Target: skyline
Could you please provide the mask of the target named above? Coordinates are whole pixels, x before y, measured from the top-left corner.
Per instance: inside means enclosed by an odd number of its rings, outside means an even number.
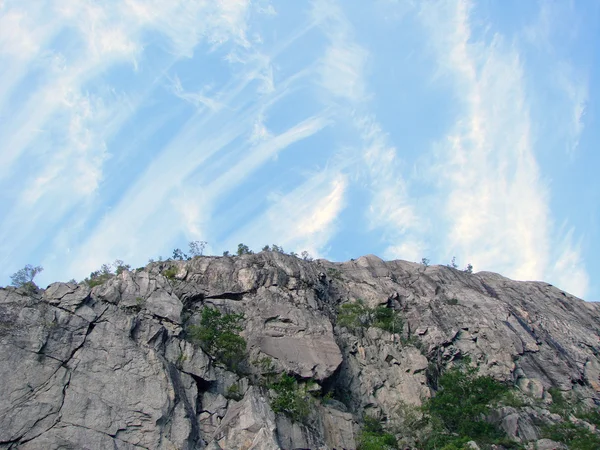
[[[27,264],[44,266],[37,284],[83,277],[118,258],[138,268],[151,258],[170,257],[174,248],[187,249],[187,241],[208,241],[205,254],[220,255],[244,243],[257,252],[266,244],[340,262],[371,253],[383,258],[446,264],[455,256],[461,269],[471,262],[475,271],[489,270],[514,279],[546,281],[585,300],[600,301],[600,282],[592,276],[600,272],[600,182],[594,170],[600,167],[598,113],[598,71],[600,2],[440,1],[319,1],[289,2],[237,0],[208,1],[116,0],[99,4],[85,0],[41,0],[35,7],[11,0],[0,1],[0,202],[4,214],[0,222],[0,285],[9,284],[9,276]]]

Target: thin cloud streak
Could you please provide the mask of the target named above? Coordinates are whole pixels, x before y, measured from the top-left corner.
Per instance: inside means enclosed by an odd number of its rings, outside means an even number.
[[[334,235],[337,229],[337,218],[346,205],[346,192],[348,185],[347,177],[341,173],[344,167],[338,167],[334,169],[326,169],[316,173],[296,188],[284,195],[270,195],[272,205],[260,216],[243,229],[243,233],[235,233],[228,239],[226,244],[233,246],[240,242],[246,242],[257,248],[262,248],[263,245],[273,243],[283,246],[286,250],[300,252],[306,250],[314,257],[323,257],[327,255],[327,244]]]
[[[428,25],[438,55],[440,74],[453,77],[461,97],[465,99],[464,112],[439,150],[432,175],[440,180],[438,187],[447,193],[445,219],[450,225],[448,254],[457,254],[480,268],[489,268],[518,279],[542,279],[550,273],[551,218],[548,203],[548,190],[541,178],[532,143],[531,116],[524,91],[523,70],[518,51],[504,43],[500,35],[495,35],[489,45],[475,40],[470,29],[469,2],[462,1],[450,4],[444,2],[428,3],[421,11],[422,20]],[[572,287],[579,294],[585,293],[585,283]],[[571,255],[575,250],[569,249],[565,254]]]

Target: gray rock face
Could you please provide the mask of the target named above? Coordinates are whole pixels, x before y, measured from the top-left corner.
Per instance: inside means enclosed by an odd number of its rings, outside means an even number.
[[[418,405],[432,394],[429,371],[468,356],[482,373],[513,384],[540,406],[518,410],[506,407],[494,411],[491,418],[513,439],[536,448],[562,448],[560,444],[541,438],[539,426],[556,420],[545,407],[552,401],[549,389],[553,387],[590,405],[600,402],[600,308],[595,304],[586,303],[543,282],[516,282],[492,273],[469,274],[442,266],[427,267],[404,261],[385,262],[371,254],[346,263],[310,262],[272,251],[238,257],[201,257],[188,261],[170,261],[150,264],[146,269],[123,273],[92,289],[82,285],[56,283],[37,293],[11,288],[0,289],[0,448],[49,449],[109,448],[130,449],[355,449],[362,415],[367,414],[395,423],[402,405]],[[235,374],[186,339],[188,326],[199,323],[202,309],[208,306],[245,315],[242,334],[247,343],[247,363]],[[305,424],[272,411],[263,371],[255,361],[269,361],[271,373],[287,373],[302,381],[317,382],[316,391],[335,396],[329,401],[314,400]],[[360,299],[371,308],[384,304],[400,312],[405,324],[393,334],[375,327],[349,330],[336,324],[339,305]],[[171,280],[162,275],[167,268],[176,269]]]

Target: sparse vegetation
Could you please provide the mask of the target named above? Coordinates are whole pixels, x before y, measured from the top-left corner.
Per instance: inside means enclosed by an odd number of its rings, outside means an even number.
[[[90,276],[83,281],[91,288],[98,286],[103,284],[115,275],[119,275],[125,271],[131,270],[131,266],[129,264],[125,264],[123,260],[117,259],[111,264],[103,264],[99,270],[90,273]]]
[[[242,399],[243,395],[240,388],[238,383],[232,383],[227,390],[225,397],[229,399],[234,399],[232,400],[238,401]]]
[[[203,252],[205,249],[208,242],[204,241],[190,241],[188,245],[189,247],[189,253],[191,257],[192,258],[200,256],[203,256]]]
[[[176,361],[176,366],[180,369],[182,368],[183,364],[187,359],[187,357],[183,351],[180,351],[180,352]]]
[[[570,410],[569,406],[570,406],[564,397],[562,393],[558,388],[553,387],[548,389],[548,391],[552,397],[552,403],[549,408],[550,412],[564,416],[569,414]]]
[[[167,278],[171,280],[174,280],[177,273],[177,268],[175,267],[171,267],[169,268],[163,272],[163,275]]]
[[[113,276],[112,270],[110,264],[102,264],[101,269],[90,273],[90,276],[84,280],[87,285],[91,288],[100,285],[104,283]]]
[[[115,273],[116,275],[120,275],[123,271],[127,270],[128,272],[131,268],[130,264],[125,264],[124,261],[117,259],[113,264],[114,270],[115,268]]]
[[[395,436],[384,431],[383,427],[378,420],[369,416],[365,416],[362,429],[358,439],[358,450],[394,450],[398,448]]]
[[[239,245],[238,243],[237,255],[240,256],[248,254],[253,254],[253,251],[249,249],[250,248],[246,245],[242,243],[240,243]]]
[[[335,268],[330,267],[330,268],[327,269],[327,273],[329,277],[340,280],[342,279],[342,274],[340,270]]]
[[[341,326],[345,327],[352,331],[362,328],[366,328],[372,326],[382,329],[391,333],[397,333],[403,330],[403,320],[399,312],[386,306],[379,306],[375,308],[368,308],[360,298],[355,302],[341,305],[338,311],[337,323]]]
[[[358,299],[356,302],[348,303],[341,305],[338,310],[337,323],[339,325],[347,328],[352,331],[367,326],[369,321],[368,314],[368,309],[362,300]]]
[[[457,298],[450,298],[446,300],[446,303],[449,305],[457,305],[459,302]]]
[[[302,251],[300,255],[303,260],[306,261],[312,261],[313,259],[311,255],[306,251]]]
[[[421,264],[424,265],[426,267],[428,267],[430,265],[430,261],[429,259],[424,257],[423,259],[422,257]]]
[[[25,288],[29,290],[36,290],[37,286],[33,280],[39,273],[43,271],[43,266],[37,266],[35,267],[29,264],[10,276],[11,284],[16,287],[20,287]]]
[[[399,312],[391,308],[384,306],[377,306],[372,312],[372,326],[382,329],[391,333],[396,333],[402,331],[403,325],[403,321],[401,316]]]
[[[596,450],[600,448],[600,436],[581,425],[577,425],[568,421],[563,421],[563,422],[545,427],[542,431],[542,435],[545,437],[561,443],[567,444],[570,450]]]
[[[587,428],[583,423],[574,423],[569,420],[572,416],[596,426],[600,426],[600,412],[597,410],[590,410],[583,407],[580,402],[570,402],[558,388],[553,387],[548,390],[552,397],[552,403],[549,408],[552,413],[560,415],[564,421],[547,426],[542,429],[542,436],[566,444],[570,450],[594,450],[600,448],[600,436]]]
[[[258,381],[257,381],[259,385],[268,386],[273,382],[277,372],[275,369],[275,365],[270,357],[266,356],[252,361],[252,365],[254,365],[258,370]]]
[[[286,415],[294,421],[301,422],[306,422],[309,416],[311,408],[310,407],[311,397],[307,392],[304,386],[300,386],[295,378],[287,374],[283,374],[277,382],[271,384],[270,387],[274,392],[275,396],[271,401],[271,407],[275,413],[282,413]]]
[[[173,250],[173,254],[172,259],[175,260],[190,260],[195,257],[202,256],[205,248],[208,243],[205,241],[190,241],[188,245],[190,250],[188,251],[189,255],[184,253],[181,249],[177,248]]]
[[[187,332],[190,341],[197,344],[208,354],[231,370],[236,370],[241,362],[245,359],[246,343],[245,339],[238,334],[244,329],[241,324],[244,319],[244,314],[223,314],[218,309],[206,307],[202,311],[200,325],[193,325],[188,328]]]
[[[498,403],[510,390],[507,386],[488,376],[478,376],[475,368],[464,365],[452,368],[442,373],[437,380],[438,389],[435,395],[424,404],[423,411],[428,420],[431,431],[424,445],[424,449],[459,448],[471,439],[481,443],[493,443],[505,438],[504,432],[495,425],[485,421],[485,417],[489,412],[494,403]]]

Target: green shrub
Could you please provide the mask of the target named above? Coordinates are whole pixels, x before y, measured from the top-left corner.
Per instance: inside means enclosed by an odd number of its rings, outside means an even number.
[[[355,302],[343,304],[339,307],[338,312],[337,321],[338,325],[348,328],[350,330],[355,330],[355,329],[368,326],[369,320],[369,310],[361,299],[360,299]]]
[[[445,444],[459,446],[470,440],[492,443],[505,436],[502,430],[490,423],[486,422],[484,418],[490,411],[491,406],[502,399],[509,391],[508,387],[488,376],[477,376],[477,369],[468,367],[454,367],[438,376],[438,392],[425,403],[423,409],[425,413],[429,415],[433,431],[426,443],[426,449],[443,448]]]
[[[163,274],[165,277],[171,280],[175,279],[175,277],[177,273],[177,269],[174,267],[170,267],[170,268],[164,271]]]
[[[343,304],[339,307],[337,321],[338,325],[345,327],[352,331],[362,328],[373,326],[382,329],[391,333],[397,333],[402,331],[403,325],[403,321],[400,313],[394,309],[383,306],[372,308],[367,307],[360,298],[356,302]]]
[[[37,274],[43,271],[43,267],[40,266],[34,267],[28,264],[26,266],[10,276],[11,284],[16,287],[22,287],[30,291],[34,291],[37,289],[37,285],[33,281]]]
[[[90,276],[83,281],[91,288],[103,284],[111,278],[113,277],[112,269],[109,264],[102,264],[101,269],[90,273]]]
[[[399,312],[391,308],[384,306],[379,306],[372,311],[372,326],[382,329],[391,333],[401,332],[403,327],[403,321]]]
[[[310,406],[311,398],[304,389],[299,386],[295,378],[284,373],[277,382],[273,383],[270,387],[275,393],[275,398],[271,400],[271,407],[275,413],[283,413],[294,421],[299,422],[306,422],[310,413]]]
[[[243,394],[241,392],[239,385],[235,383],[228,387],[225,397],[231,399],[238,401],[242,399],[243,398]]]
[[[328,273],[329,277],[334,278],[340,280],[342,279],[342,274],[340,270],[339,269],[330,267],[330,268],[327,269],[327,275]]]
[[[449,305],[457,305],[459,303],[458,299],[454,298],[449,298],[451,299],[447,299],[446,302]]]
[[[552,403],[548,409],[553,413],[558,414],[563,416],[568,414],[570,409],[570,404],[565,400],[563,393],[557,388],[553,387],[548,389],[548,391],[552,397]]]
[[[576,417],[598,427],[600,427],[600,412],[596,410],[592,411],[578,411],[575,413]]]
[[[561,443],[567,444],[570,450],[596,450],[600,448],[600,436],[590,431],[585,427],[576,425],[567,421],[563,422],[546,427],[542,430],[543,437],[548,438]]]
[[[239,332],[243,330],[243,326],[240,325],[244,318],[244,314],[222,314],[218,309],[212,308],[204,308],[202,311],[201,321],[199,326],[193,325],[188,328],[188,336],[191,342],[198,344],[207,353],[230,369],[236,370],[245,357],[246,343],[243,337],[239,336]]]
[[[264,386],[269,385],[273,382],[274,378],[277,374],[276,370],[275,365],[270,357],[266,356],[252,361],[252,365],[254,365],[259,371],[257,383]]]
[[[248,254],[253,254],[253,251],[250,250],[248,246],[242,243],[240,243],[239,245],[238,243],[237,255],[240,256]]]
[[[358,450],[393,450],[397,449],[397,441],[394,435],[385,432],[380,422],[377,420],[369,416],[365,416],[362,430],[358,438]]]
[[[115,273],[116,275],[120,275],[123,271],[127,270],[128,272],[131,268],[130,264],[125,264],[124,261],[116,259],[113,265],[115,269]]]

